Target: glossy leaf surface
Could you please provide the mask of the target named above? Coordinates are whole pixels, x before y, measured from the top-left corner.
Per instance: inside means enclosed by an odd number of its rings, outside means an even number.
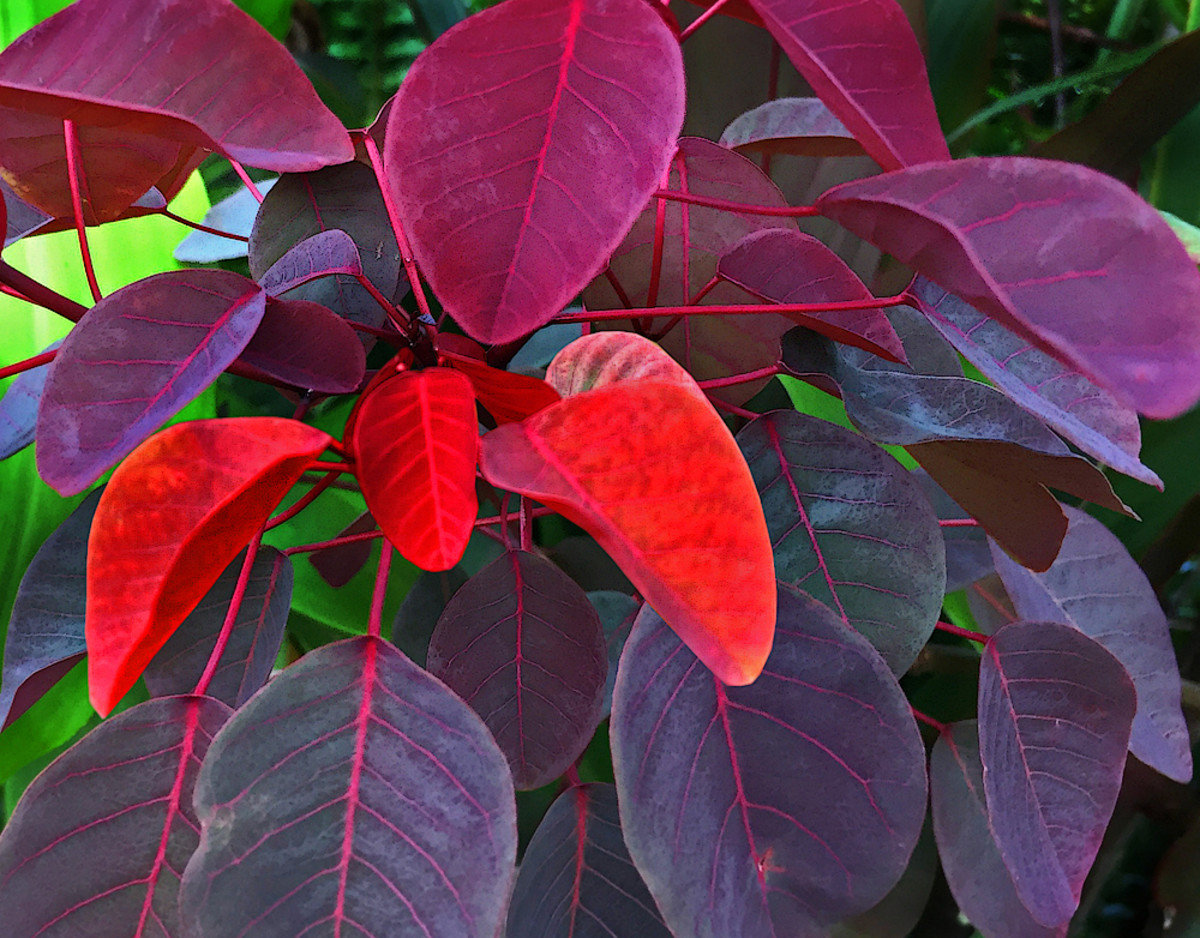
[[[771,100],[739,116],[721,133],[720,144],[743,153],[782,153],[822,157],[862,155],[864,148],[819,98],[800,97]]]
[[[264,315],[254,335],[241,353],[239,360],[297,388],[331,394],[346,393],[354,390],[363,382],[366,358],[362,342],[343,318],[317,303],[301,300],[280,300],[270,297]]]
[[[1119,790],[1136,702],[1132,681],[1115,657],[1075,629],[1057,623],[1019,621],[1001,628],[990,638],[981,661],[979,693],[979,739],[989,823],[1022,901],[1040,924],[1054,928],[1068,921],[1077,907],[1084,880],[1099,847]]]
[[[887,666],[870,645],[819,602],[782,587],[776,643],[762,676],[749,687],[724,688],[684,646],[655,613],[647,608],[640,615],[623,653],[614,696],[611,735],[625,841],[674,933],[719,938],[823,935],[829,923],[873,906],[900,877],[919,834],[925,811],[924,749],[906,701]]]
[[[107,296],[88,311],[64,341],[50,367],[39,409],[37,428],[38,469],[43,479],[63,495],[80,492],[202,392],[244,349],[265,314],[266,295],[258,285],[236,274],[214,270],[194,270],[159,274],[136,282]]]
[[[480,714],[508,760],[517,789],[534,789],[554,780],[579,758],[599,722],[607,668],[607,657],[599,618],[582,589],[549,561],[525,551],[508,551],[469,580],[448,603],[431,638],[426,667]]]
[[[1164,419],[1186,411],[1200,396],[1200,316],[1200,274],[1162,217],[1124,185],[1083,166],[1015,157],[966,159],[915,167],[838,186],[817,200],[818,211],[892,254],[1052,356],[1069,365],[1148,416]],[[1130,309],[1148,310],[1145,315],[1130,316]]]
[[[48,363],[21,373],[8,386],[0,397],[0,460],[8,458],[33,442],[35,438],[36,420],[39,403],[49,371]],[[55,341],[45,351],[57,349],[61,343]]]
[[[565,399],[520,423],[494,429],[483,438],[479,458],[484,476],[496,486],[533,497],[590,531],[646,598],[722,680],[739,685],[754,680],[769,652],[775,611],[774,578],[770,541],[753,481],[731,435],[706,401],[678,384],[646,379],[609,385]]]
[[[292,420],[263,417],[203,421],[173,425],[147,441],[116,469],[95,513],[88,549],[87,637],[90,697],[97,711],[106,715],[138,678],[149,661],[210,588],[236,554],[247,543],[309,464],[331,441],[325,433]]]
[[[679,45],[657,11],[638,0],[616,0],[603,4],[587,0],[512,0],[466,20],[443,35],[419,57],[401,87],[387,122],[385,156],[395,198],[419,264],[449,312],[468,334],[484,343],[514,340],[547,322],[600,271],[662,179],[683,121],[684,81]]]
[[[439,682],[381,640],[362,636],[322,647],[287,669],[239,711],[216,739],[197,780],[195,800],[202,840],[184,875],[180,904],[196,938],[222,938],[251,932],[284,935],[315,933],[375,935],[417,934],[431,938],[493,938],[500,929],[514,871],[516,828],[512,784],[504,758],[476,714]],[[280,850],[289,850],[290,862],[279,864]]]
[[[472,387],[467,377],[444,367],[415,372],[410,370],[385,381],[362,399],[352,438],[359,482],[371,513],[394,546],[405,558],[425,570],[446,570],[458,562],[471,535],[478,510],[475,488],[475,468],[479,440]]]
[[[191,797],[195,777],[214,734],[230,714],[226,705],[205,697],[173,697],[143,703],[106,721],[56,760],[31,785],[0,836],[0,911],[7,937],[26,938],[51,934],[126,935],[136,938],[181,938],[185,934],[176,900],[182,871],[199,838]]]
[[[1140,760],[1180,783],[1191,780],[1192,764],[1187,724],[1180,708],[1180,677],[1166,617],[1145,574],[1116,537],[1103,524],[1080,510],[1064,506],[1069,524],[1060,554],[1049,570],[1037,574],[1018,566],[1000,550],[992,548],[996,567],[1020,618],[1046,620],[1069,624],[1097,642],[1118,659],[1132,677],[1137,693],[1137,710],[1129,748]]]

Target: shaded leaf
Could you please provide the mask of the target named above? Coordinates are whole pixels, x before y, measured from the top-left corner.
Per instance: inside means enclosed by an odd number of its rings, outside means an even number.
[[[778,153],[821,157],[863,155],[863,146],[818,97],[791,97],[771,100],[739,116],[721,133],[720,144],[743,153]]]
[[[945,546],[946,568],[946,593],[963,589],[983,577],[993,572],[994,566],[986,534],[980,524],[957,526],[941,526],[941,534]],[[932,478],[925,470],[912,470],[912,477],[919,485],[932,506],[940,522],[946,520],[971,520],[970,515],[959,506]]]
[[[239,360],[298,388],[331,394],[352,392],[361,384],[365,375],[366,358],[362,342],[344,319],[320,304],[302,300],[289,301],[268,297],[264,316],[255,333],[240,355]]]
[[[4,179],[0,176],[0,216],[5,232],[3,246],[5,247],[38,230],[50,221],[52,217],[21,199]]]
[[[323,580],[332,587],[339,588],[346,585],[368,563],[373,547],[372,540],[361,540],[325,548],[308,554],[309,562]],[[377,526],[370,512],[365,512],[339,532],[337,538],[375,530]]]
[[[216,269],[159,273],[111,293],[90,309],[65,339],[50,367],[38,414],[36,447],[39,473],[45,481],[65,496],[82,491],[206,388],[243,351],[263,317],[267,296],[256,284],[236,274]]]
[[[511,341],[545,324],[600,271],[663,178],[683,120],[684,82],[679,45],[657,11],[638,0],[616,0],[600,6],[581,0],[512,0],[469,18],[441,36],[417,59],[398,92],[387,122],[385,156],[395,199],[419,264],[448,311],[468,334],[484,343]]]
[[[215,740],[197,781],[195,799],[202,841],[184,873],[180,902],[196,938],[224,938],[249,931],[283,935],[310,933],[419,934],[433,938],[492,938],[500,929],[514,871],[516,828],[512,785],[505,760],[478,717],[440,683],[381,640],[364,636],[321,647],[284,671],[239,711]],[[291,861],[280,865],[280,851],[287,851]]]
[[[591,590],[586,595],[598,614],[604,635],[608,662],[608,669],[604,692],[602,715],[606,719],[611,710],[612,693],[615,683],[619,660],[637,614],[641,607],[641,602],[628,594],[612,590]]]
[[[243,186],[231,195],[214,204],[206,213],[202,221],[205,226],[249,238],[260,204],[247,187]],[[173,255],[176,261],[190,263],[207,264],[248,256],[248,242],[218,236],[204,231],[195,230],[189,233],[174,250]],[[267,179],[256,183],[259,193],[265,195],[275,184],[278,179]]]
[[[392,626],[392,642],[421,668],[426,667],[430,640],[440,618],[451,598],[470,578],[460,566],[456,566],[447,571],[422,572],[407,594],[397,613]]]
[[[354,242],[347,233],[339,229],[330,229],[318,233],[299,242],[292,247],[258,278],[263,289],[276,296],[284,294],[314,280],[341,274],[355,276],[364,273],[358,251]]]
[[[532,376],[494,368],[481,360],[460,354],[446,355],[446,364],[468,376],[476,398],[498,424],[519,421],[558,401],[561,395],[543,380]],[[445,354],[444,341],[459,336],[439,336],[439,351]]]
[[[327,434],[293,420],[263,417],[200,421],[173,425],[147,441],[116,469],[99,503],[89,540],[86,624],[90,694],[96,710],[105,716],[141,675],[146,665],[259,528],[309,464],[331,442]]]
[[[49,371],[48,363],[20,373],[0,395],[0,459],[6,459],[23,449],[34,441],[38,406]],[[59,348],[62,341],[55,341],[45,348],[46,352]]]

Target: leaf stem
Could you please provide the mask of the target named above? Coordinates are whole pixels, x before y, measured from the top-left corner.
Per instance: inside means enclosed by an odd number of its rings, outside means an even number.
[[[341,471],[331,471],[324,476],[306,493],[291,506],[270,519],[265,525],[264,530],[270,530],[284,523],[294,517],[311,504],[340,477]]]
[[[53,312],[73,322],[77,322],[86,313],[88,308],[60,294],[0,260],[0,282],[21,294],[27,301]]]
[[[716,14],[729,0],[717,0],[704,11],[690,24],[679,34],[679,41],[682,45],[694,32],[710,18]]]
[[[938,523],[940,527],[980,527],[980,522],[973,518],[965,518],[963,519],[939,519]]]
[[[201,696],[205,695],[217,669],[220,659],[224,653],[241,608],[249,582],[252,569],[261,543],[263,531],[261,529],[249,544],[227,612],[213,649],[204,670],[193,691],[194,695]]]
[[[325,541],[299,545],[284,549],[283,553],[289,556],[299,553],[307,553],[344,545],[383,537],[383,531],[375,530],[343,536]]]
[[[58,350],[51,350],[2,368],[0,368],[0,380],[18,374],[28,371],[46,364],[53,360]]]
[[[810,314],[869,309],[879,309],[906,304],[906,299],[903,295],[887,297],[873,297],[869,299],[815,303],[714,305],[708,306],[667,306],[609,310],[600,310],[561,314],[552,321],[557,324],[671,316],[746,315],[787,314],[791,313]]]
[[[937,630],[983,644],[987,644],[990,638],[986,634],[957,626],[950,623],[939,620],[936,624]]]
[[[190,220],[176,214],[164,207],[158,210],[158,214],[195,230],[232,240],[248,243],[250,238],[238,234],[210,227]]]
[[[781,370],[778,364],[773,364],[750,372],[742,373],[720,378],[715,378],[697,382],[703,390],[710,390],[753,382],[779,374]]]
[[[757,205],[722,199],[673,190],[659,189],[653,194],[656,198],[703,206],[748,215],[779,217],[814,217],[821,213],[813,206],[779,206]]]
[[[349,464],[323,461],[314,461],[309,464],[308,468],[313,470],[324,471],[332,473],[339,473],[352,472],[353,468]]]
[[[519,521],[520,543],[522,550],[528,552],[533,549],[531,506],[528,497],[521,495],[519,505]]]
[[[387,591],[387,586],[392,554],[392,543],[385,538],[381,545],[381,554],[377,570],[367,632],[368,636],[375,638],[380,638],[382,629],[382,613]]]
[[[63,126],[68,176],[75,225],[80,247],[82,261],[89,288],[95,302],[99,302],[103,297],[97,281],[88,243],[83,213],[82,187],[86,187],[86,179],[83,175],[82,156],[74,121],[70,119],[63,119]]]
[[[723,410],[740,417],[750,420],[757,419],[760,414],[715,398],[710,398],[710,403],[719,409]]]
[[[226,157],[231,167],[258,203],[261,205],[265,197],[240,163],[232,158]]]
[[[915,719],[933,728],[940,734],[944,734],[948,732],[950,728],[949,724],[940,722],[917,709],[910,704],[910,709]]]

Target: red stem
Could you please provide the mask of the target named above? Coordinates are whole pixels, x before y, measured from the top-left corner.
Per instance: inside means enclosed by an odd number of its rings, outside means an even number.
[[[554,319],[554,323],[592,322],[623,319],[669,316],[787,314],[792,313],[810,314],[867,309],[880,309],[904,304],[903,297],[874,297],[868,300],[857,300],[817,303],[717,305],[705,306],[667,306],[612,310],[585,311],[581,313],[562,314]]]
[[[767,100],[772,101],[776,99],[778,94],[778,83],[781,61],[781,48],[778,42],[772,41],[771,55],[768,76],[768,87]],[[762,155],[761,167],[764,175],[770,177],[772,154],[769,150]]]
[[[337,547],[366,540],[370,540],[383,537],[383,532],[377,530],[343,536],[325,541],[295,546],[285,549],[282,553],[289,555],[319,551],[328,548]]]
[[[0,380],[27,371],[45,364],[53,360],[58,350],[51,350],[5,367],[0,368]]]
[[[1012,613],[1003,604],[1000,600],[989,591],[978,584],[978,583],[972,584],[972,589],[1007,621],[1013,621]]]
[[[239,162],[228,157],[227,159],[234,171],[259,204],[264,201],[264,196]]]
[[[0,284],[0,293],[7,295],[19,300],[32,304],[32,301],[28,297],[5,284]]]
[[[477,519],[474,523],[474,528],[483,528],[491,526],[497,526],[507,519],[507,515],[503,518],[500,516],[493,516]],[[530,518],[534,518],[548,516],[556,513],[553,509],[543,507],[529,509],[528,514]]]
[[[980,522],[973,518],[968,518],[964,519],[940,519],[938,523],[942,527],[976,527],[980,526]]]
[[[214,228],[192,221],[176,214],[164,207],[157,212],[172,220],[196,230],[211,234],[216,236],[248,243],[248,237]]]
[[[204,670],[193,691],[194,695],[201,696],[206,693],[227,645],[238,616],[249,582],[252,569],[261,541],[263,532],[260,530],[249,544],[230,604],[214,647]]]
[[[382,615],[392,554],[392,545],[386,538],[381,544],[381,553],[375,581],[367,633],[370,637],[380,638],[382,629]]]
[[[758,418],[760,414],[715,398],[710,398],[710,403],[719,409],[723,410],[738,416],[751,420]]]
[[[679,40],[681,44],[687,40],[699,27],[720,10],[729,0],[717,0],[711,6],[702,13],[687,27],[680,33]]]
[[[521,549],[527,552],[531,551],[533,546],[532,535],[532,519],[530,515],[531,509],[528,497],[521,496],[519,504],[519,526]]]
[[[657,198],[699,205],[746,215],[782,217],[814,217],[821,213],[813,206],[777,206],[757,205],[710,197],[674,190],[659,189],[654,194]]]
[[[20,294],[28,301],[51,311],[75,323],[86,313],[88,308],[60,294],[0,260],[0,281]]]
[[[662,266],[664,243],[666,202],[659,198],[656,203],[654,238],[652,252],[650,278],[647,290],[646,306],[654,306],[657,302],[662,270]],[[666,174],[669,178],[669,167]]]
[[[323,471],[334,473],[352,472],[353,468],[349,465],[345,463],[341,463],[321,461],[313,461],[308,468],[312,470]]]
[[[748,383],[773,376],[780,373],[780,368],[776,363],[753,371],[720,378],[710,379],[697,382],[703,390],[709,390]]]
[[[977,642],[981,644],[987,644],[990,638],[986,634],[963,628],[947,622],[938,621],[935,626],[938,630]]]
[[[615,274],[610,267],[606,267],[604,273],[606,278],[616,294],[623,307],[627,308],[631,308],[633,304]]]
[[[947,724],[940,722],[917,709],[910,704],[910,709],[915,719],[933,728],[940,734],[944,734],[948,732],[951,727]]]
[[[294,517],[311,504],[340,476],[341,472],[329,472],[320,480],[303,496],[287,509],[270,519],[266,524],[264,530],[272,529]]]
[[[86,235],[86,227],[83,216],[82,189],[86,184],[81,163],[82,157],[78,138],[73,119],[63,119],[63,125],[67,167],[75,226],[80,246],[81,256],[90,291],[95,302],[99,302],[103,297],[98,285]]]

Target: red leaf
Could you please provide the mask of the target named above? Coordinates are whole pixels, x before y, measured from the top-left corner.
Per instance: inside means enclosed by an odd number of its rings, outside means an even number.
[[[842,185],[824,194],[816,203],[821,213],[876,244],[1062,362],[1072,366],[1152,418],[1180,415],[1200,397],[1200,275],[1179,241],[1158,213],[1120,182],[1082,166],[1024,158],[980,158],[920,166]]]
[[[835,3],[828,0],[748,0],[786,54],[821,99],[862,144],[867,153],[887,170],[917,163],[950,159],[937,117],[921,50],[901,7],[893,0],[861,0]]]
[[[331,442],[327,434],[295,421],[265,417],[199,421],[173,425],[145,442],[116,469],[99,503],[89,539],[86,625],[91,703],[105,716],[137,680],[146,665],[259,528],[313,458]]]
[[[708,405],[708,400],[694,378],[659,346],[650,340],[632,333],[622,332],[592,333],[574,341],[555,356],[547,371],[547,382],[565,398],[620,382],[649,379],[674,383]]]
[[[385,155],[394,194],[418,261],[447,309],[474,339],[495,343],[511,341],[546,323],[601,270],[664,175],[683,119],[684,78],[679,45],[653,6],[639,0],[512,0],[473,16],[446,32],[417,59],[397,95],[387,123]]]
[[[404,557],[421,568],[433,571],[450,569],[460,558],[470,537],[478,509],[474,480],[479,437],[471,382],[464,376],[447,368],[433,368],[418,372],[408,371],[384,381],[363,398],[353,429],[352,445],[357,463],[356,473],[369,509],[386,536]]]
[[[748,684],[757,677],[771,648],[775,618],[775,582],[771,546],[754,482],[732,436],[708,403],[680,385],[651,378],[604,386],[559,402],[521,423],[502,426],[484,436],[479,457],[484,475],[494,485],[535,498],[591,532],[638,588],[710,669],[727,684]]]
[[[545,381],[531,376],[505,371],[490,366],[483,362],[452,353],[446,356],[446,362],[449,366],[467,376],[478,400],[499,424],[520,421],[561,400],[559,393]]]

